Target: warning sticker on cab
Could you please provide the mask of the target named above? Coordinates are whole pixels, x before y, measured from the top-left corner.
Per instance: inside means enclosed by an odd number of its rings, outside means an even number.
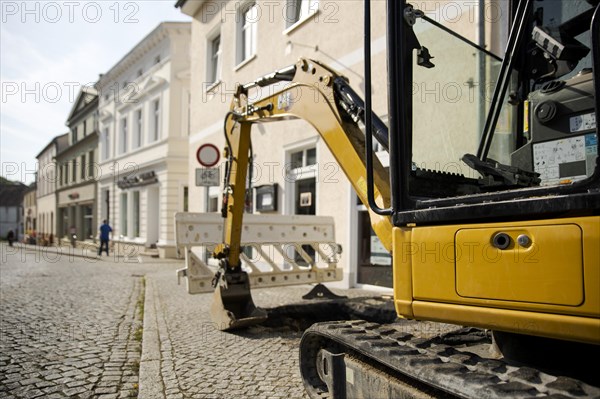
[[[592,174],[597,154],[597,134],[589,134],[580,136],[534,144],[533,147],[534,168],[535,172],[540,173],[541,186],[569,183],[585,179]]]
[[[589,113],[581,115],[574,116],[570,118],[570,132],[573,133],[578,132],[595,129],[596,127],[596,117],[594,112]]]

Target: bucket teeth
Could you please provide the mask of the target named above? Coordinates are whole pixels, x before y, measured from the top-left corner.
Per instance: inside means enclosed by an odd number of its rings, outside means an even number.
[[[226,280],[219,283],[215,290],[211,307],[211,319],[216,325],[218,329],[223,331],[236,329],[262,323],[267,320],[267,312],[261,308],[257,308],[254,304],[251,296],[249,280],[246,272],[237,272],[235,273],[227,273],[222,277]]]

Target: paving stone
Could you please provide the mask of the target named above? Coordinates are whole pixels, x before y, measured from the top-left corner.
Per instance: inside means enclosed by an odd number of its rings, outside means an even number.
[[[33,389],[28,391],[24,394],[23,398],[27,399],[31,399],[40,397],[44,396],[44,392],[40,391],[42,390],[35,389]]]
[[[45,388],[42,389],[45,394],[50,394],[58,392],[62,392],[65,389],[67,389],[67,387],[62,385],[53,385],[53,386]]]
[[[51,382],[47,381],[43,381],[34,385],[38,388],[44,388],[52,386],[56,385],[55,384]]]
[[[51,381],[58,379],[63,377],[62,374],[52,374],[47,376],[46,375],[45,379]]]
[[[72,388],[80,386],[86,385],[87,382],[85,381],[75,381],[65,384],[70,388]]]
[[[67,396],[74,396],[82,393],[87,391],[88,390],[84,387],[80,386],[81,387],[70,388],[63,391]]]
[[[95,393],[99,395],[102,394],[110,394],[115,393],[117,392],[117,388],[116,386],[114,387],[100,387],[95,389]]]

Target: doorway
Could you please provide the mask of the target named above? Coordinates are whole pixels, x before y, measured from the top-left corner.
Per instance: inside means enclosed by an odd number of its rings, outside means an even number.
[[[358,260],[357,283],[392,288],[393,284],[392,258],[379,239],[371,227],[369,213],[365,210],[358,210]]]
[[[316,179],[313,177],[308,179],[297,180],[294,185],[294,193],[295,199],[294,214],[299,215],[316,215]],[[303,266],[310,266],[303,257],[302,257],[298,251],[294,251],[294,259],[297,264]],[[313,247],[309,245],[303,245],[302,248],[314,261],[315,258],[315,251]]]

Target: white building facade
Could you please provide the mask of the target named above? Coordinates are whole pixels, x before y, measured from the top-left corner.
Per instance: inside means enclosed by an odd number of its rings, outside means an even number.
[[[189,104],[190,23],[180,22],[164,22],[157,27],[105,74],[101,76],[97,84],[99,95],[99,163],[97,221],[107,220],[113,229],[113,239],[130,253],[155,247],[160,257],[175,257],[173,216],[175,212],[184,210],[187,202],[188,168]]]
[[[44,243],[52,244],[55,243],[57,232],[57,211],[56,188],[58,180],[58,175],[55,158],[57,153],[67,147],[68,143],[68,132],[54,138],[37,156],[38,167],[37,180],[37,193],[38,237],[42,239]]]

